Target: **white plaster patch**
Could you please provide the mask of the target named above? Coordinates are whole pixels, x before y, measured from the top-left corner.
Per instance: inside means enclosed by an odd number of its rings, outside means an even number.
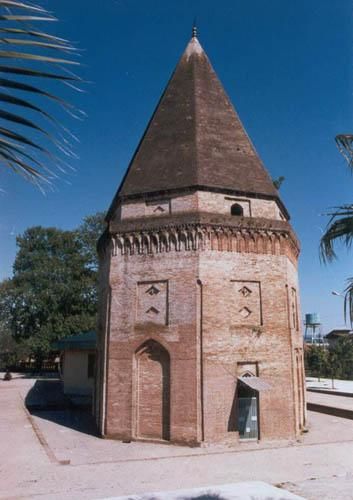
[[[197,38],[195,37],[193,37],[190,41],[186,49],[185,53],[188,59],[192,54],[196,54],[200,55],[204,53],[204,52]]]

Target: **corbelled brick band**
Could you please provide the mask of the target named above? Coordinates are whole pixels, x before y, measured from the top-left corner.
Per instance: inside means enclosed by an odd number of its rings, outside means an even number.
[[[115,232],[119,227],[115,225],[112,240],[112,254],[146,254],[185,250],[189,251],[196,250],[214,250],[236,252],[274,254],[285,254],[295,263],[299,254],[298,243],[287,223],[278,224],[278,228],[272,227],[262,221],[257,224],[255,219],[243,219],[241,223],[231,224],[232,221],[225,222],[221,225],[213,223],[206,224],[194,223],[186,223],[178,225],[175,219],[171,225],[164,224],[159,227],[154,223],[154,228],[149,228],[142,222],[140,230],[134,220],[135,230],[124,230],[123,226],[120,232]]]

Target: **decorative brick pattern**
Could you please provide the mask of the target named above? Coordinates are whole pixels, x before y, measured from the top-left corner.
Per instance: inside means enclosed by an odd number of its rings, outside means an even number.
[[[145,212],[145,215],[151,217],[151,216],[166,215],[170,213],[170,200],[168,199],[158,199],[156,200],[147,201],[146,203]]]
[[[250,362],[245,361],[241,362],[237,362],[237,376],[240,377],[251,375],[249,376],[259,376],[258,363],[256,362]]]
[[[288,227],[278,230],[253,226],[249,223],[247,228],[245,218],[243,227],[239,225],[226,227],[220,224],[185,224],[181,226],[171,225],[160,225],[150,230],[145,229],[115,233],[112,238],[113,255],[122,254],[154,254],[175,251],[183,251],[208,250],[247,253],[285,255],[296,263],[299,251],[296,240],[293,239]]]
[[[150,323],[149,322],[161,325],[168,325],[168,281],[146,281],[137,283],[137,301],[136,322],[139,323]]]
[[[261,287],[260,282],[254,281],[236,281],[232,281],[232,304],[231,325],[237,325],[252,326],[256,327],[262,325],[262,310]]]

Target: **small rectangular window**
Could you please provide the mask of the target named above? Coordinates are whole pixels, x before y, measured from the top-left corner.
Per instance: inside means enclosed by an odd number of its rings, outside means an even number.
[[[94,378],[95,372],[95,354],[88,354],[88,367],[87,374],[88,378]]]

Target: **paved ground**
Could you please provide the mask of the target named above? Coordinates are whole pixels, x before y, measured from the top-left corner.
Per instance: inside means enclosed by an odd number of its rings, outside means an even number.
[[[309,412],[310,430],[298,443],[276,443],[274,447],[262,450],[255,444],[252,450],[244,451],[220,446],[216,447],[192,449],[182,447],[141,443],[124,444],[116,441],[101,440],[93,435],[88,418],[80,428],[80,415],[75,412],[65,411],[37,412],[32,416],[25,410],[23,402],[35,381],[28,379],[16,379],[9,382],[0,382],[0,448],[2,452],[0,466],[0,499],[34,498],[57,499],[95,499],[163,490],[171,490],[249,481],[261,481],[282,487],[308,499],[353,500],[353,421],[327,415]]]

